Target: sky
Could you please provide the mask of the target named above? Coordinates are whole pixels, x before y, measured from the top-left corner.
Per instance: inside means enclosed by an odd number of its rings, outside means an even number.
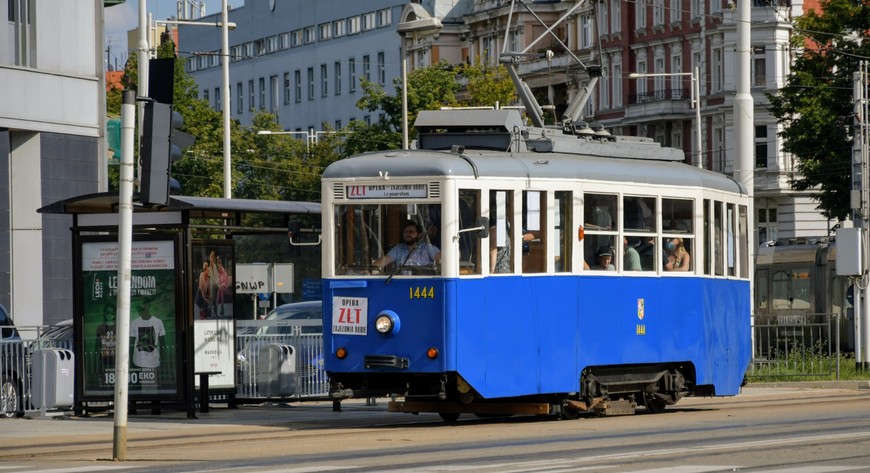
[[[127,31],[134,29],[138,26],[138,18],[139,0],[127,0],[124,4],[113,6],[105,9],[105,18],[104,45],[109,50],[106,56],[106,61],[114,68],[116,64],[121,69],[128,56]],[[147,11],[151,14],[154,20],[164,20],[177,15],[177,0],[146,0]],[[205,3],[205,15],[219,13],[221,9],[221,0],[197,0]],[[244,4],[244,0],[228,0],[228,7],[239,7]]]

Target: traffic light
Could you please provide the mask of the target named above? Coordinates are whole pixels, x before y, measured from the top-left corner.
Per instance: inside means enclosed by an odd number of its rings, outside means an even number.
[[[194,144],[194,137],[178,130],[183,124],[183,120],[180,114],[174,111],[172,105],[150,100],[145,105],[140,155],[142,167],[142,173],[140,183],[140,201],[146,204],[167,205],[169,198],[170,176],[171,164],[182,158],[182,149]]]

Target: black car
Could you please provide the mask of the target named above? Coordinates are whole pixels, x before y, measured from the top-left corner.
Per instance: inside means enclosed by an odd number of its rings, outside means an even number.
[[[25,358],[23,342],[6,308],[0,304],[0,415],[7,417],[23,416],[23,401],[22,396],[23,386],[22,382],[25,378]]]

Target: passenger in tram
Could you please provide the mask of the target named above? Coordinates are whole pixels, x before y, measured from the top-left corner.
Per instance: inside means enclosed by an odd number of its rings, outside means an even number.
[[[637,250],[629,242],[628,238],[624,236],[623,270],[628,271],[639,271],[642,269],[640,256]]]
[[[673,237],[675,238],[665,239],[663,243],[665,251],[665,256],[664,267],[665,271],[689,271],[691,266],[691,257],[685,247],[683,239],[679,237]]]
[[[590,269],[597,270],[615,271],[615,267],[612,263],[613,251],[609,246],[601,246],[596,253],[596,264]]]
[[[422,241],[423,232],[422,226],[408,219],[403,226],[403,242],[394,246],[388,253],[373,261],[373,266],[382,269],[392,263],[397,262],[401,266],[425,266],[434,264],[440,262],[441,253],[439,249],[426,241]]]

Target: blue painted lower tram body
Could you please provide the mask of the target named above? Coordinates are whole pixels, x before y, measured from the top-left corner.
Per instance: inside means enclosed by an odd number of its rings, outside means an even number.
[[[335,334],[325,337],[327,354],[344,347],[347,358],[325,357],[335,397],[405,396],[405,400],[471,406],[504,402],[544,402],[558,409],[568,400],[586,411],[602,400],[624,400],[656,409],[675,402],[685,395],[737,395],[751,356],[749,325],[745,319],[750,310],[748,281],[725,278],[585,275],[544,275],[446,279],[442,278],[346,279],[324,281],[325,327],[330,327],[334,298],[366,298],[368,323],[385,310],[394,312],[402,322],[399,332],[386,336],[369,329],[365,335]],[[426,356],[431,347],[439,352],[433,360]]]

